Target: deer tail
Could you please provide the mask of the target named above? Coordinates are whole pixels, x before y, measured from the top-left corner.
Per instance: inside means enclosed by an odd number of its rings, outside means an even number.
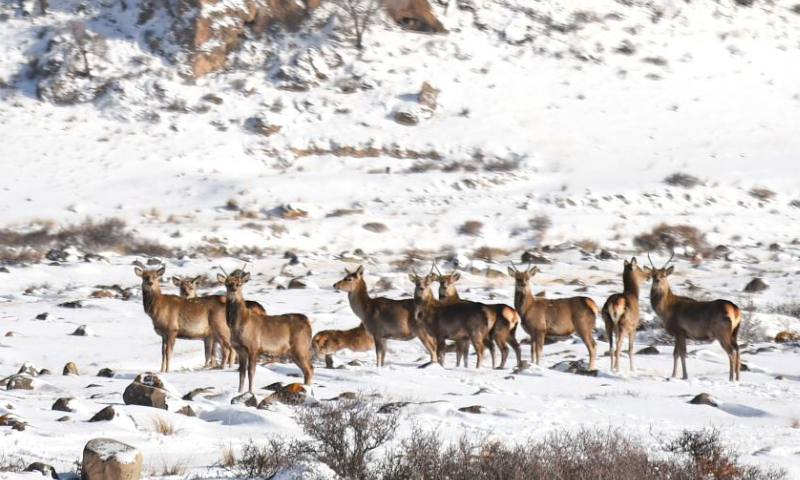
[[[725,305],[725,312],[727,316],[731,323],[731,331],[735,331],[739,326],[741,322],[741,311],[738,306],[728,301]]]
[[[596,304],[591,298],[585,297],[584,296],[584,300],[585,302],[587,307],[593,312],[594,316],[597,316],[599,309]]]
[[[619,320],[623,315],[627,307],[627,302],[623,296],[618,296],[620,297],[610,299],[604,307],[603,314],[605,320],[606,315],[612,323],[616,325],[619,321]]]
[[[517,326],[520,322],[520,318],[516,310],[508,306],[503,306],[502,311],[502,315],[505,320],[509,323],[511,329]]]

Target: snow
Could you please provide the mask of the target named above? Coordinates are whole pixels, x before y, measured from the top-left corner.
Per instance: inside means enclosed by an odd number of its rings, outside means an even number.
[[[404,32],[382,19],[366,37],[366,51],[352,49],[330,4],[319,9],[300,33],[245,39],[229,60],[229,69],[188,82],[170,61],[175,52],[162,11],[143,27],[135,26],[139,3],[131,0],[127,11],[95,1],[66,0],[46,16],[18,14],[16,1],[0,3],[0,86],[0,141],[0,227],[25,231],[109,217],[123,218],[136,235],[188,252],[211,245],[256,251],[217,258],[166,258],[166,277],[203,275],[214,280],[220,265],[229,271],[248,259],[254,274],[244,293],[272,313],[301,312],[310,316],[314,331],[356,326],[345,296],[331,287],[345,269],[363,263],[369,287],[388,279],[392,288],[370,290],[392,298],[410,297],[405,259],[418,256],[417,271],[438,259],[442,268],[462,268],[461,297],[513,304],[513,282],[502,274],[524,249],[554,245],[533,286],[551,297],[586,294],[599,303],[619,289],[622,258],[646,259],[631,239],[660,223],[693,225],[706,234],[709,246],[728,245],[727,258],[686,260],[679,247],[671,286],[682,294],[737,301],[755,337],[741,355],[748,368],[737,385],[727,382],[727,359],[718,344],[690,344],[689,380],[671,379],[672,345],[659,345],[659,355],[638,355],[636,372],[609,373],[606,343],[598,342],[598,378],[578,376],[549,369],[561,361],[586,359],[586,347],[569,339],[545,346],[543,364],[519,372],[455,368],[452,354],[445,365],[418,369],[427,357],[419,341],[391,342],[386,367],[378,369],[372,352],[338,352],[334,370],[317,363],[312,394],[320,400],[355,391],[380,393],[380,402],[409,401],[400,435],[407,434],[412,420],[454,438],[466,432],[510,442],[562,429],[622,427],[646,440],[713,425],[746,462],[779,465],[800,477],[800,439],[792,425],[798,416],[800,352],[796,345],[770,342],[779,331],[800,331],[800,320],[774,307],[797,302],[800,260],[798,155],[800,151],[800,16],[790,12],[793,1],[759,2],[756,8],[736,8],[732,2],[501,0],[471,2],[476,10],[433,6],[450,33],[428,36]],[[202,386],[216,389],[189,402],[170,402],[171,411],[190,403],[198,418],[122,404],[121,392],[139,374],[159,368],[161,343],[143,309],[131,257],[99,251],[107,260],[85,262],[75,248],[64,263],[14,266],[0,276],[0,331],[19,334],[0,338],[0,379],[16,373],[25,362],[57,372],[73,360],[83,375],[37,377],[35,391],[0,391],[0,408],[30,423],[23,433],[0,427],[1,451],[69,471],[85,442],[100,435],[131,444],[144,453],[145,473],[164,458],[187,464],[190,476],[227,476],[218,466],[222,444],[236,448],[267,433],[301,435],[292,407],[277,404],[264,411],[231,404],[239,380],[235,369],[203,370],[203,342],[178,339],[170,373],[159,375],[175,397]],[[113,87],[92,103],[60,107],[38,100],[26,66],[44,53],[46,42],[77,17],[107,39],[103,71]],[[270,364],[256,369],[257,398],[266,397],[265,384],[297,381],[294,364]],[[89,298],[100,284],[135,288],[131,300]],[[424,80],[440,91],[436,111],[423,111],[415,99]],[[662,179],[675,172],[691,173],[704,183],[690,190],[665,184]],[[78,408],[65,423],[50,405],[61,396],[72,396]],[[278,70],[310,84],[307,92],[282,91]],[[398,108],[421,114],[419,126],[401,126],[391,119]],[[110,403],[120,414],[113,422],[89,423],[85,420]],[[181,430],[174,436],[158,435],[151,426],[159,414]],[[743,287],[756,275],[770,286],[763,294],[744,294]],[[250,118],[281,128],[267,137],[252,132]],[[650,309],[647,283],[642,291],[643,324],[658,323]],[[719,409],[686,403],[701,392],[718,399]],[[636,350],[658,341],[658,330],[638,332]],[[476,237],[457,233],[466,220],[484,224]],[[553,225],[543,233],[531,230],[530,219],[547,216]],[[304,218],[281,219],[280,205],[308,212]],[[162,40],[163,55],[150,52],[145,31]],[[750,194],[753,187],[768,187],[776,196],[765,201]],[[56,304],[82,298],[82,309],[56,308]],[[117,372],[113,379],[90,376],[104,366]],[[497,249],[490,260],[475,257],[480,247]],[[384,234],[362,228],[371,221],[389,227]],[[457,412],[471,404],[485,407],[482,415]],[[282,289],[299,276],[309,289]],[[218,2],[216,9],[239,8],[241,1]],[[285,251],[296,252],[301,264],[290,265]],[[598,260],[601,247],[620,258]],[[202,100],[209,93],[222,99],[221,105]],[[88,337],[69,335],[86,324]],[[216,285],[197,294],[222,292]],[[240,209],[224,208],[232,198]]]

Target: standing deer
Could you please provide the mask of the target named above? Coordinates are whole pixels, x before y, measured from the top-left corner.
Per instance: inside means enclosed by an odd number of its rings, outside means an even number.
[[[674,251],[662,269],[657,269],[648,255],[652,268],[646,267],[645,271],[650,275],[652,280],[650,301],[654,310],[664,322],[665,330],[675,338],[673,376],[677,377],[678,367],[678,358],[680,358],[684,379],[688,379],[686,364],[686,340],[710,341],[717,340],[728,355],[730,364],[729,381],[738,381],[741,365],[740,354],[737,338],[741,320],[741,313],[738,306],[728,300],[699,301],[686,297],[675,295],[670,289],[667,278],[674,272],[674,266],[667,267],[674,257]]]
[[[173,284],[178,287],[182,298],[199,298],[214,304],[214,301],[219,302],[218,308],[224,308],[225,300],[225,295],[211,295],[196,297],[196,289],[203,277],[202,275],[191,278],[181,278],[176,276],[172,277]],[[262,305],[255,301],[246,300],[246,304],[247,308],[263,315],[268,314]],[[223,349],[222,360],[222,367],[227,362],[230,366],[236,359],[236,354],[234,349],[229,347],[228,354],[225,354]],[[216,359],[219,349],[222,348],[222,343],[218,340],[214,340],[212,351],[212,362]],[[227,322],[224,327],[224,330],[228,331]],[[225,334],[230,339],[230,333]]]
[[[544,342],[547,334],[556,335],[569,335],[576,332],[585,344],[589,353],[589,370],[595,370],[596,346],[592,334],[598,310],[597,306],[592,299],[582,296],[558,299],[548,299],[535,297],[531,294],[530,279],[538,272],[538,268],[534,266],[522,271],[518,270],[513,263],[508,269],[509,275],[515,278],[515,307],[522,320],[521,324],[525,332],[531,336],[531,358],[536,364],[540,364]]]
[[[151,318],[156,333],[162,338],[162,355],[161,372],[168,372],[176,338],[195,339],[203,339],[205,346],[205,364],[209,367],[213,362],[213,341],[218,340],[223,346],[223,362],[231,350],[228,330],[225,320],[224,304],[216,300],[200,298],[182,298],[178,296],[161,294],[160,279],[165,274],[165,265],[155,269],[147,269],[137,266],[134,271],[142,280],[142,291],[144,312]]]
[[[465,301],[451,302],[447,301],[441,302],[435,299],[431,290],[431,284],[436,280],[436,275],[432,273],[422,277],[414,273],[409,275],[409,279],[415,284],[414,299],[416,321],[421,322],[436,342],[437,361],[443,366],[445,354],[445,342],[448,338],[457,342],[470,340],[477,354],[476,368],[480,368],[483,360],[485,342],[489,337],[489,333],[494,326],[496,316],[488,313],[483,304]]]
[[[366,351],[374,348],[375,344],[371,336],[367,333],[363,323],[356,327],[348,330],[323,330],[314,335],[312,342],[312,357],[316,357],[319,355],[325,355],[325,361],[328,368],[332,368],[333,362],[332,355],[338,351],[344,349],[348,349],[352,351]]]
[[[495,368],[495,344],[501,349],[500,369],[504,368],[508,355],[508,344],[513,348],[517,359],[517,364],[521,363],[521,350],[516,337],[516,329],[520,322],[519,316],[515,310],[506,304],[489,304],[485,306],[488,315],[494,315],[495,322],[489,336],[485,341],[485,345],[490,351],[492,359],[492,367]],[[459,301],[460,299],[455,283],[460,279],[460,273],[456,271],[444,276],[437,268],[437,275],[436,279],[439,283],[439,299],[447,301]],[[463,357],[466,368],[469,348],[469,341],[460,341],[457,345],[457,366],[459,366]]]
[[[311,329],[310,321],[305,315],[295,313],[279,315],[265,315],[247,308],[243,295],[243,287],[250,279],[250,273],[238,269],[230,275],[218,274],[217,280],[226,287],[225,309],[227,323],[230,329],[232,343],[239,356],[239,392],[243,391],[246,370],[249,382],[249,392],[253,393],[255,371],[259,355],[263,353],[278,356],[288,352],[303,374],[305,385],[311,384],[314,370],[310,361]]]
[[[623,293],[615,293],[608,298],[601,310],[608,340],[611,360],[611,371],[619,371],[620,352],[624,336],[628,338],[628,349],[630,366],[630,372],[634,371],[634,341],[639,319],[639,300],[640,284],[650,276],[638,266],[637,260],[634,256],[630,261],[624,261],[623,280]],[[617,338],[614,346],[614,337],[615,333]]]
[[[345,277],[333,285],[334,289],[347,292],[350,305],[357,317],[361,319],[366,331],[374,340],[378,367],[384,365],[388,339],[406,341],[418,337],[430,355],[431,362],[436,361],[436,347],[435,342],[421,323],[415,318],[414,309],[414,299],[395,300],[382,297],[373,298],[369,296],[363,276],[363,266],[359,266],[355,271],[351,272],[345,268]]]

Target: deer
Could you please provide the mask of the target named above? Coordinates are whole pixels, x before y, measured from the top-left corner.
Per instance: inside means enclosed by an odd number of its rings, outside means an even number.
[[[225,295],[213,295],[197,297],[195,290],[204,276],[200,275],[192,278],[187,277],[183,278],[175,276],[172,277],[172,283],[179,288],[181,298],[194,298],[211,299],[211,304],[215,299],[224,309]],[[246,300],[246,307],[264,315],[268,314],[262,305],[255,301]],[[230,364],[236,360],[234,349],[230,348],[228,355],[222,354],[222,365],[224,366],[226,361]],[[215,340],[212,349],[212,362],[216,359],[217,353],[222,346],[221,342]],[[227,329],[227,323],[224,328]]]
[[[612,294],[606,301],[601,310],[601,315],[604,321],[608,340],[611,360],[611,371],[619,371],[620,353],[623,340],[627,335],[628,342],[629,370],[634,372],[634,342],[639,320],[639,295],[641,282],[649,278],[649,274],[639,267],[637,260],[634,256],[630,261],[625,260],[622,277],[623,281],[623,292]],[[616,345],[613,343],[616,334]]]
[[[367,333],[374,341],[378,367],[384,366],[388,339],[406,341],[418,338],[429,353],[431,362],[436,361],[436,346],[433,337],[429,335],[423,324],[418,321],[415,316],[415,305],[413,299],[391,299],[383,297],[370,297],[363,277],[364,273],[363,266],[359,266],[356,270],[352,272],[345,268],[345,276],[333,285],[334,290],[346,292],[352,310],[361,321]]]
[[[328,368],[332,368],[333,364],[333,360],[332,355],[340,350],[347,349],[354,351],[367,351],[373,349],[375,345],[373,338],[368,334],[363,323],[354,328],[346,330],[323,330],[314,335],[312,339],[312,357],[325,356],[325,363]]]
[[[187,298],[161,293],[160,280],[164,274],[166,267],[162,265],[155,269],[147,269],[142,266],[135,266],[134,273],[142,279],[143,309],[152,321],[154,329],[162,339],[162,355],[161,372],[168,372],[176,338],[193,339],[203,339],[205,347],[205,366],[213,365],[213,344],[216,339],[222,344],[223,354],[223,364],[231,352],[230,335],[225,320],[224,304],[215,299],[197,298]]]
[[[499,369],[504,369],[508,354],[508,344],[512,347],[516,355],[517,364],[521,364],[521,349],[516,337],[516,328],[520,322],[520,317],[514,309],[504,304],[489,304],[485,306],[487,313],[495,317],[495,326],[491,329],[489,337],[484,344],[490,351],[492,359],[492,367],[495,368],[495,345],[501,349],[501,359]],[[442,274],[437,267],[437,275],[436,280],[439,284],[439,299],[447,301],[457,301],[461,300],[455,285],[462,276],[457,270],[447,275]],[[463,357],[466,368],[469,345],[469,341],[460,341],[457,345],[457,361],[455,365],[459,366]]]
[[[677,377],[679,357],[681,362],[683,379],[688,379],[686,364],[686,339],[701,341],[718,341],[729,357],[729,381],[739,381],[741,365],[740,353],[737,338],[741,320],[741,309],[731,301],[720,299],[709,301],[700,301],[687,297],[676,295],[672,292],[668,283],[668,277],[674,273],[674,266],[667,267],[674,257],[674,250],[669,259],[662,268],[656,268],[648,254],[651,267],[644,267],[652,279],[650,301],[654,310],[662,320],[666,331],[676,339],[673,354],[673,370],[672,377]]]
[[[539,271],[537,267],[528,265],[527,269],[519,271],[513,262],[507,271],[515,280],[515,307],[521,318],[522,329],[531,336],[531,359],[538,365],[540,364],[544,342],[547,334],[556,335],[570,335],[576,332],[586,345],[589,355],[589,370],[595,370],[596,350],[596,343],[592,337],[593,330],[598,311],[596,303],[590,298],[581,296],[557,299],[538,298],[531,294],[530,279]]]
[[[488,312],[484,305],[476,302],[460,301],[439,301],[435,299],[431,290],[431,284],[438,278],[432,272],[424,276],[420,276],[415,273],[408,273],[408,278],[415,286],[414,294],[415,316],[418,322],[422,323],[429,333],[435,340],[438,363],[443,366],[446,352],[445,342],[448,338],[457,342],[471,341],[477,356],[475,369],[479,369],[482,363],[484,354],[484,346],[495,323],[495,316],[492,312]]]
[[[217,275],[217,281],[226,287],[225,306],[226,320],[230,330],[232,343],[239,357],[239,393],[243,392],[246,371],[248,379],[248,392],[253,393],[255,372],[259,355],[266,354],[277,356],[288,353],[303,374],[305,384],[310,385],[313,379],[314,369],[310,360],[311,332],[311,323],[306,315],[295,313],[276,315],[266,315],[247,308],[243,293],[243,287],[251,278],[250,273],[238,269],[228,275],[224,272]]]

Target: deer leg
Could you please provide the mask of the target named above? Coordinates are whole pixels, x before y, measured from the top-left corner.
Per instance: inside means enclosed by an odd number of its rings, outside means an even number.
[[[582,331],[579,331],[579,334],[586,346],[589,354],[589,370],[595,370],[596,352],[596,345],[594,340],[592,337],[592,330],[590,326],[586,328],[582,328]],[[619,348],[617,348],[617,356],[618,354]]]
[[[177,332],[170,332],[167,339],[166,354],[166,372],[168,372],[170,367],[171,359],[175,342],[177,337]]]
[[[635,370],[634,365],[634,346],[635,332],[635,328],[633,331],[629,332],[628,337],[628,341],[630,368],[631,373]]]
[[[239,393],[243,393],[244,385],[245,375],[248,365],[248,357],[240,353],[239,356],[239,385],[238,389]]]
[[[253,394],[255,372],[257,364],[258,356],[258,352],[250,352],[250,355],[248,359],[248,378],[249,392]]]
[[[493,338],[493,341],[497,346],[500,350],[500,364],[498,369],[504,369],[508,357],[509,351],[508,344],[508,340],[502,338],[498,337]],[[493,368],[495,368],[494,361],[493,362]]]
[[[292,353],[292,357],[296,365],[300,368],[303,373],[304,379],[304,384],[310,385],[313,377],[313,366],[310,361],[308,353],[308,350],[304,351],[298,345]]]
[[[734,338],[732,344],[735,354],[735,380],[738,381],[740,380],[740,371],[741,367],[740,350],[736,338]]]
[[[440,365],[444,367],[444,362],[446,351],[445,339],[442,335],[442,337],[437,337],[436,342],[437,360]]]
[[[519,343],[516,338],[516,329],[512,329],[512,330],[507,341],[511,346],[515,353],[517,361],[518,366],[522,363],[521,354],[521,349]],[[503,366],[501,364],[501,369]]]
[[[496,348],[495,343],[490,336],[487,335],[484,339],[481,348],[483,349],[486,347],[488,347],[491,356],[492,364],[492,369],[496,369]]]
[[[681,335],[681,345],[680,356],[683,375],[684,380],[688,379],[688,374],[686,366],[687,344],[685,335]]]
[[[536,346],[536,365],[540,365],[542,359],[543,353],[543,348],[545,341],[546,336],[546,332],[547,331],[543,330],[537,333],[537,337],[535,342]]]
[[[614,337],[614,329],[612,321],[605,320],[605,326],[606,334],[609,346],[610,367],[612,372],[615,371],[615,360]],[[603,312],[605,318],[605,312]]]
[[[213,364],[213,353],[214,341],[213,336],[209,335],[209,336],[204,337],[205,366],[207,367]]]
[[[484,355],[484,338],[479,334],[475,334],[477,335],[473,335],[472,342],[474,347],[476,351],[476,369],[480,369]]]
[[[455,345],[456,349],[457,361],[456,366],[460,367],[463,360],[464,367],[467,367],[469,346],[468,342],[464,341],[456,341]]]
[[[379,368],[383,365],[383,360],[386,347],[386,341],[383,337],[376,336],[374,339],[376,354],[376,363]]]
[[[615,348],[613,354],[614,359],[613,364],[612,370],[615,372],[619,371],[620,365],[620,361],[621,351],[623,340],[623,333],[621,327],[615,324],[614,329],[617,335]]]
[[[166,368],[167,342],[167,337],[162,335],[161,357],[162,358],[160,372],[166,372]]]

